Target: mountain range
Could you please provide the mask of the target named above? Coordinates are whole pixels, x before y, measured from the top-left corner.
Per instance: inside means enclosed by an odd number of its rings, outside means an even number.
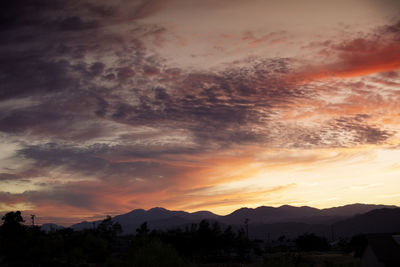
[[[199,223],[202,219],[206,219],[210,221],[217,221],[223,226],[231,225],[235,230],[245,226],[245,219],[248,219],[249,227],[249,234],[251,238],[265,239],[269,238],[273,239],[283,235],[289,238],[297,236],[306,232],[313,233],[335,239],[341,237],[349,237],[356,234],[362,233],[385,232],[400,232],[400,208],[396,206],[361,204],[352,204],[344,206],[323,209],[319,209],[306,206],[301,207],[297,207],[286,205],[278,207],[273,207],[263,206],[256,208],[242,208],[224,216],[218,215],[208,211],[202,211],[191,213],[183,211],[173,211],[158,207],[147,210],[137,209],[130,212],[113,217],[113,220],[120,223],[123,229],[123,234],[135,234],[136,230],[143,222],[147,222],[150,229],[154,229],[165,230],[178,227],[186,227],[194,223]],[[102,221],[96,221],[88,222],[86,221],[69,226],[75,230],[81,230],[95,227]],[[46,224],[41,227],[44,229],[57,229],[59,226]]]

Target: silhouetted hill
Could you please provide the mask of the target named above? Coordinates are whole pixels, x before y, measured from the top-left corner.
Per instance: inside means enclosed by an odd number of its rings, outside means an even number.
[[[235,211],[228,215],[221,217],[221,221],[228,224],[243,224],[245,219],[248,218],[250,224],[258,223],[258,224],[262,223],[267,224],[281,222],[295,222],[313,224],[330,224],[349,217],[376,209],[385,208],[392,208],[396,206],[357,204],[343,206],[325,209],[318,209],[306,206],[298,207],[287,205],[279,207],[270,207],[264,206],[253,209],[249,208],[242,208]]]
[[[250,224],[249,229],[249,236],[255,238],[267,240],[269,238],[272,240],[284,235],[287,238],[293,238],[301,234],[308,232],[327,237],[329,239],[333,238],[337,239],[342,237],[347,238],[351,237],[357,234],[380,233],[400,233],[400,208],[384,208],[382,209],[375,209],[363,214],[358,214],[336,222],[332,224],[313,224],[298,222],[261,223]],[[369,207],[357,206],[363,209],[375,207],[380,205],[369,205]],[[342,210],[340,206],[338,215],[343,211],[348,212],[347,206]],[[350,210],[357,211],[361,209],[352,209]]]
[[[365,213],[370,214],[372,209],[392,207],[394,206],[355,204],[340,207],[336,207],[327,209],[318,209],[305,206],[301,207],[297,207],[286,205],[279,207],[270,207],[264,206],[253,209],[251,208],[242,208],[237,210],[226,216],[220,216],[208,211],[203,211],[191,213],[183,211],[172,211],[162,208],[153,208],[149,210],[137,209],[122,215],[115,216],[113,219],[121,224],[124,234],[130,234],[135,233],[137,228],[144,222],[147,222],[150,229],[157,229],[164,230],[177,227],[181,227],[189,225],[193,223],[199,223],[202,219],[215,220],[226,225],[231,225],[237,229],[244,226],[245,218],[249,219],[251,237],[252,236],[264,239],[269,235],[274,237],[282,235],[293,237],[304,232],[311,232],[329,237],[331,233],[331,225],[334,224],[335,232],[348,236],[348,233],[354,233],[353,229],[359,229],[365,232],[371,232],[364,224],[370,220],[375,220],[372,212],[371,219],[364,221],[361,219],[353,223],[352,219],[356,219],[359,217],[350,218],[355,215]],[[101,221],[96,221],[92,222],[84,222],[70,226],[75,230],[87,229],[96,227]],[[386,219],[381,219],[382,229],[384,229]],[[390,227],[387,229],[394,229],[394,227]],[[385,214],[386,217],[391,214]]]
[[[364,214],[357,215],[353,217],[338,222],[333,225],[334,234],[339,237],[344,236],[351,236],[356,234],[367,233],[381,233],[396,232],[400,232],[400,208],[384,208],[370,211]]]
[[[47,224],[42,224],[40,227],[40,229],[46,232],[46,233],[62,229],[64,229],[64,227],[53,223],[45,223]]]
[[[163,230],[191,223],[199,222],[200,220],[205,219],[214,220],[219,218],[220,216],[208,211],[202,211],[191,213],[186,212],[182,211],[171,211],[160,207],[156,207],[151,209],[147,211],[142,209],[137,209],[125,214],[115,216],[113,220],[121,224],[124,234],[130,234],[135,233],[137,228],[144,222],[147,222],[150,229],[163,229]],[[88,222],[85,221],[71,226],[72,229],[77,230],[92,228],[100,223],[100,221]]]
[[[198,212],[190,213],[190,218],[196,220],[200,220],[205,218],[214,219],[218,219],[220,216],[213,213],[209,211],[196,211]]]
[[[295,207],[287,205],[282,206],[277,208],[264,206],[253,209],[249,208],[242,208],[237,210],[232,213],[221,218],[222,221],[228,224],[242,224],[247,217],[249,219],[249,223],[271,223],[282,222],[295,221],[306,217],[310,217],[319,216],[321,212],[318,209],[304,206],[305,207]]]
[[[331,235],[330,225],[324,224],[312,224],[292,222],[282,222],[284,223],[261,224],[253,224],[249,225],[249,236],[251,239],[272,240],[276,240],[280,237],[284,237],[286,239],[293,239],[305,233],[313,233],[319,236],[323,236],[329,239]]]
[[[84,221],[80,223],[69,226],[74,230],[78,231],[86,229],[93,229],[98,226],[98,224],[102,221],[98,220],[100,221],[91,221],[93,222]]]
[[[369,212],[370,211],[377,209],[390,208],[397,208],[396,206],[392,205],[391,206],[387,205],[383,205],[365,204],[356,203],[356,204],[347,205],[343,206],[329,208],[323,209],[321,211],[323,216],[335,216],[348,217]]]

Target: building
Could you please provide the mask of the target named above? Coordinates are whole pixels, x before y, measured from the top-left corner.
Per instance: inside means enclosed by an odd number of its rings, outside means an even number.
[[[388,234],[371,234],[366,236],[367,245],[362,254],[361,259],[361,267],[400,267],[400,235]]]

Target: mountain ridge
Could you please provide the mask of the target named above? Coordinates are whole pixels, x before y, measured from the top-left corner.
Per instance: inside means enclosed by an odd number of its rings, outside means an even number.
[[[304,225],[320,225],[317,227],[322,228],[350,218],[357,215],[362,214],[378,209],[382,209],[398,208],[397,206],[391,205],[354,203],[347,205],[329,208],[321,209],[305,206],[298,207],[289,205],[283,205],[279,207],[263,206],[255,208],[249,208],[245,207],[238,209],[227,215],[218,215],[208,211],[187,212],[183,211],[170,210],[160,207],[155,207],[147,210],[141,209],[136,209],[124,214],[122,214],[112,217],[116,222],[120,223],[125,234],[132,234],[136,232],[137,227],[144,222],[147,222],[150,229],[166,230],[172,228],[197,223],[203,219],[217,221],[224,225],[235,225],[237,226],[244,225],[245,220],[249,219],[249,225],[258,225],[265,228],[268,225],[289,223],[295,223]],[[83,222],[69,226],[75,230],[81,230],[96,227],[102,220],[90,222]]]

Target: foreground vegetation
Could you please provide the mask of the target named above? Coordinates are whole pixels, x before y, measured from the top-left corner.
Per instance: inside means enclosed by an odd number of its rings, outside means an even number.
[[[69,228],[53,231],[46,233],[36,226],[24,226],[21,212],[8,212],[2,219],[3,223],[0,228],[0,266],[170,266],[277,266],[284,267],[294,266],[298,267],[307,266],[323,267],[328,266],[358,266],[358,260],[354,259],[349,253],[353,250],[352,243],[343,243],[336,247],[341,252],[331,253],[331,248],[326,239],[312,234],[305,234],[294,240],[285,240],[284,236],[279,239],[277,244],[264,244],[260,241],[247,239],[244,229],[234,232],[231,227],[222,228],[218,222],[211,223],[205,220],[184,229],[176,229],[165,231],[150,231],[145,222],[137,229],[135,235],[121,235],[122,229],[118,223],[112,221],[111,217],[107,217],[94,229],[75,231]]]
[[[361,265],[359,259],[354,258],[351,254],[335,253],[298,252],[292,252],[290,253],[282,253],[268,254],[264,256],[262,264],[258,266],[279,267],[334,267],[357,267]]]

